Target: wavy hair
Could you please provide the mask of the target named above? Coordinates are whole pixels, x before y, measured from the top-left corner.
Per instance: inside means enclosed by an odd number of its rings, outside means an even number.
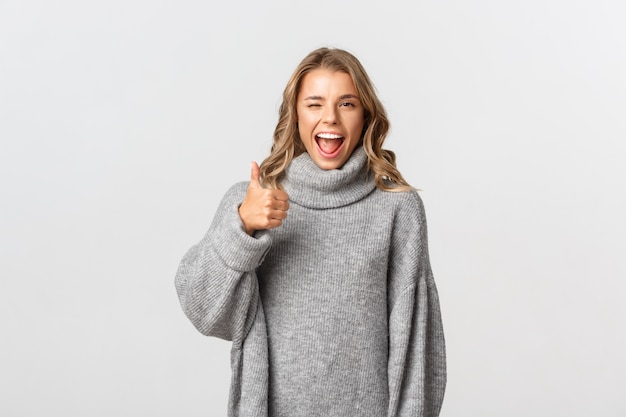
[[[273,135],[273,143],[270,154],[262,163],[260,167],[262,181],[265,187],[281,189],[280,181],[284,177],[286,169],[293,159],[306,151],[298,132],[297,99],[303,77],[309,72],[316,69],[324,69],[345,72],[351,76],[364,109],[364,125],[361,141],[368,158],[368,168],[373,172],[377,188],[387,191],[407,191],[412,188],[405,180],[396,167],[396,158],[394,152],[381,148],[388,134],[390,125],[384,108],[377,96],[372,82],[357,58],[345,50],[332,48],[319,48],[308,54],[297,67],[287,84],[283,93],[283,100],[279,110],[279,119]]]

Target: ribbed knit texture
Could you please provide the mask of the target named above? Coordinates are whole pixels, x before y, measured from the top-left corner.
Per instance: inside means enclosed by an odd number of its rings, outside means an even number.
[[[183,310],[201,333],[233,341],[231,365],[233,370],[228,416],[301,417],[381,417],[438,416],[446,384],[445,345],[437,293],[428,258],[426,226],[422,201],[415,191],[396,193],[376,190],[372,175],[368,175],[366,154],[359,147],[341,169],[326,171],[320,169],[306,153],[292,161],[283,184],[290,198],[288,217],[279,228],[258,232],[252,237],[245,234],[237,209],[245,195],[248,183],[238,183],[227,192],[205,237],[184,256],[176,277],[176,286]]]

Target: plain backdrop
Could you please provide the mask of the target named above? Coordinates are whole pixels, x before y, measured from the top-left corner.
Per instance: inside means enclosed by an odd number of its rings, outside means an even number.
[[[279,1],[111,0],[106,2],[23,0],[0,0],[0,416],[225,416],[230,376],[230,342],[201,336],[186,319],[179,306],[173,282],[178,263],[188,248],[202,237],[225,190],[236,181],[249,179],[249,160],[261,161],[268,154],[283,87],[300,60],[311,50],[324,45],[345,48],[358,56],[372,77],[393,125],[386,147],[397,152],[399,168],[411,184],[421,189],[428,219],[431,260],[440,295],[447,342],[449,377],[442,417],[626,416],[626,359],[625,179],[626,131],[626,4],[620,0],[456,0],[407,2],[333,1]]]

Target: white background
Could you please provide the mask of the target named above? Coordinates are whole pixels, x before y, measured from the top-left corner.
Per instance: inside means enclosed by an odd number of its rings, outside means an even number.
[[[261,161],[268,154],[283,87],[296,65],[309,51],[320,46],[339,46],[356,54],[368,70],[390,115],[392,131],[386,146],[397,152],[399,167],[411,184],[421,189],[428,217],[431,259],[441,299],[448,349],[449,380],[442,417],[626,416],[625,266],[626,48],[626,6],[622,0],[474,0],[402,2],[332,1],[221,2],[184,0],[38,1],[0,0],[0,416],[224,416],[229,384],[229,342],[202,337],[182,315],[172,282],[180,258],[204,233],[225,190],[236,181],[248,179],[249,160]]]

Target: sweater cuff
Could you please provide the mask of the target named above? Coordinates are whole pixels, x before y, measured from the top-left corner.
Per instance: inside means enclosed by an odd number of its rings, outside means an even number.
[[[252,271],[260,266],[266,254],[271,246],[271,239],[268,233],[264,231],[258,231],[252,236],[247,234],[238,212],[239,204],[231,204],[228,208],[221,223],[211,235],[210,242],[215,251],[229,268],[243,272]]]

